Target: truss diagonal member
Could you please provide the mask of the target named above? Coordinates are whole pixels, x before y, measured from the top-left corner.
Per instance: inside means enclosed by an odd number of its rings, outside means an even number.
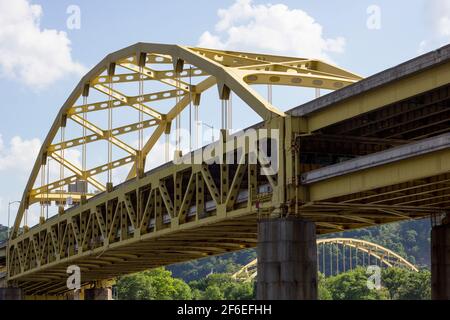
[[[88,170],[84,171],[79,171],[82,172],[82,176],[87,178],[105,172],[110,169],[112,169],[132,163],[135,157],[133,156],[129,156],[119,159],[107,164],[98,166]],[[51,191],[58,189],[62,186],[64,186],[74,182],[80,177],[76,174],[71,176],[64,179],[53,182],[39,187],[32,190],[30,193],[31,196],[35,195],[44,194],[44,195]]]
[[[143,103],[145,98],[137,96],[138,97],[129,97],[123,94],[117,90],[108,88],[108,87],[101,84],[94,84],[94,88],[103,93],[117,100],[121,101],[121,102],[134,108],[137,110],[141,110],[148,115],[160,120],[162,119],[162,114],[144,104]],[[175,89],[175,95],[179,93]],[[147,95],[151,96],[152,94]]]
[[[146,157],[156,143],[164,132],[166,128],[169,124],[179,113],[183,111],[186,106],[188,106],[191,101],[191,96],[193,99],[193,95],[185,95],[168,113],[165,120],[161,121],[159,125],[150,137],[146,142],[141,151],[141,157],[144,162]],[[201,93],[216,84],[216,78],[211,76],[201,82],[197,86],[197,93]],[[136,176],[136,164],[134,164],[129,173],[126,179],[130,179]]]
[[[195,92],[195,86],[192,86],[187,83],[183,81],[175,81],[174,79],[168,78],[158,77],[156,71],[147,67],[142,67],[142,74],[139,66],[133,63],[128,62],[124,62],[119,64],[121,66],[132,71],[134,71],[142,76],[148,77],[152,79],[184,91],[187,92]]]
[[[41,194],[45,195],[56,189],[58,189],[62,186],[64,186],[76,181],[79,177],[77,174],[70,176],[63,179],[58,180],[48,184],[40,186],[40,187],[33,189],[30,193],[31,197],[37,196]]]
[[[111,132],[107,130],[105,131],[101,129],[92,123],[88,121],[77,115],[73,115],[72,114],[71,119],[100,136],[103,139],[109,140],[112,143],[118,147],[122,149],[132,155],[136,155],[136,150],[124,142],[114,136],[114,130],[111,131]]]
[[[76,105],[72,107],[68,110],[68,116],[75,114],[81,114],[87,112],[92,112],[96,111],[105,110],[108,106],[109,101],[102,101],[83,105]],[[174,98],[178,94],[178,90],[165,90],[167,91],[151,92],[153,93],[144,94],[142,102],[152,102]],[[111,107],[116,108],[125,106],[129,106],[130,102],[128,101],[137,101],[138,96],[134,96],[124,100],[114,100]],[[144,107],[146,108],[142,108],[144,112],[147,110],[146,114],[151,116],[159,120],[162,118],[162,115],[157,111],[147,106]],[[131,106],[135,109],[137,107]],[[150,111],[147,109],[151,109]]]
[[[50,151],[56,151],[62,148],[66,149],[87,143],[91,143],[99,140],[100,139],[106,139],[111,134],[115,136],[132,132],[136,131],[142,128],[143,129],[151,127],[158,125],[159,121],[152,119],[150,120],[146,120],[142,122],[137,122],[132,124],[119,127],[115,128],[110,131],[108,130],[103,130],[104,136],[100,134],[95,133],[91,135],[86,136],[85,139],[81,137],[50,145],[47,150]]]
[[[54,152],[49,153],[50,158],[51,157],[59,163],[74,173],[82,180],[87,179],[85,180],[96,188],[101,191],[105,191],[107,189],[106,188],[102,183],[91,177],[85,177],[82,170],[75,165],[70,162],[66,159],[62,159],[61,156]]]

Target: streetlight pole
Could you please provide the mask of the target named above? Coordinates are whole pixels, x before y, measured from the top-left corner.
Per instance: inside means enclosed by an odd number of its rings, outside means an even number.
[[[212,141],[211,139],[211,143],[214,142],[214,126],[210,125],[206,123],[202,122],[202,126],[203,125],[211,129],[212,136],[211,137]]]
[[[22,202],[20,201],[12,201],[8,202],[8,240],[10,236],[10,211],[11,205],[16,203],[20,204]]]

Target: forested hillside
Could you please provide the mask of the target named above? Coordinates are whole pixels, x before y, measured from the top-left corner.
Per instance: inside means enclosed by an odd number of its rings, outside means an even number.
[[[327,235],[324,237],[346,237],[362,239],[382,245],[394,251],[412,263],[419,267],[429,268],[430,264],[430,236],[431,226],[429,218],[420,220],[400,222],[336,234]],[[236,271],[241,266],[246,264],[256,257],[256,253],[254,249],[249,249],[241,251],[227,254],[174,265],[166,267],[172,272],[173,277],[180,278],[187,282],[200,279],[212,273],[228,273]]]

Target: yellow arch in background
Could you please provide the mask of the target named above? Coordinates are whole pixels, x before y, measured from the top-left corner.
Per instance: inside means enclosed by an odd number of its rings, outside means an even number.
[[[388,267],[392,267],[394,265],[389,261],[395,261],[395,264],[406,269],[417,272],[419,271],[417,267],[393,251],[382,246],[371,242],[363,240],[351,238],[324,238],[316,241],[317,246],[329,244],[336,244],[358,249],[374,257],[383,263]],[[231,276],[235,279],[246,281],[250,281],[257,277],[257,259],[254,259]],[[393,259],[388,261],[383,257],[390,257]]]

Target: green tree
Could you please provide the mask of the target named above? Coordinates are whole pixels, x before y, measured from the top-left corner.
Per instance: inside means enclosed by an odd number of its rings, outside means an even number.
[[[332,300],[332,296],[330,291],[327,286],[327,280],[325,277],[325,275],[319,272],[318,275],[318,299],[321,300]]]
[[[254,249],[247,249],[221,255],[191,261],[168,266],[167,269],[171,271],[174,277],[183,279],[187,283],[207,277],[210,273],[233,273],[239,270],[244,265],[256,258],[256,253]]]
[[[201,296],[203,300],[225,300],[225,298],[224,294],[221,290],[217,285],[211,285],[207,287],[203,295]]]
[[[369,289],[367,282],[368,276],[364,268],[357,268],[355,269],[326,279],[326,286],[331,294],[332,300],[372,300],[389,299],[389,292],[385,288],[375,289]]]
[[[391,298],[393,299],[406,300],[426,300],[431,299],[431,274],[429,270],[422,270],[418,272],[393,267],[382,270],[382,283],[387,289]]]
[[[233,279],[230,274],[211,274],[205,278],[195,281],[189,283],[192,289],[196,292],[195,297],[196,299],[211,300],[246,300],[254,298],[254,282],[243,282]]]
[[[192,299],[192,293],[190,287],[185,282],[180,279],[173,278],[171,272],[166,270],[163,268],[157,268],[151,270],[125,276],[118,280],[117,285],[119,299],[126,300],[169,300]]]

